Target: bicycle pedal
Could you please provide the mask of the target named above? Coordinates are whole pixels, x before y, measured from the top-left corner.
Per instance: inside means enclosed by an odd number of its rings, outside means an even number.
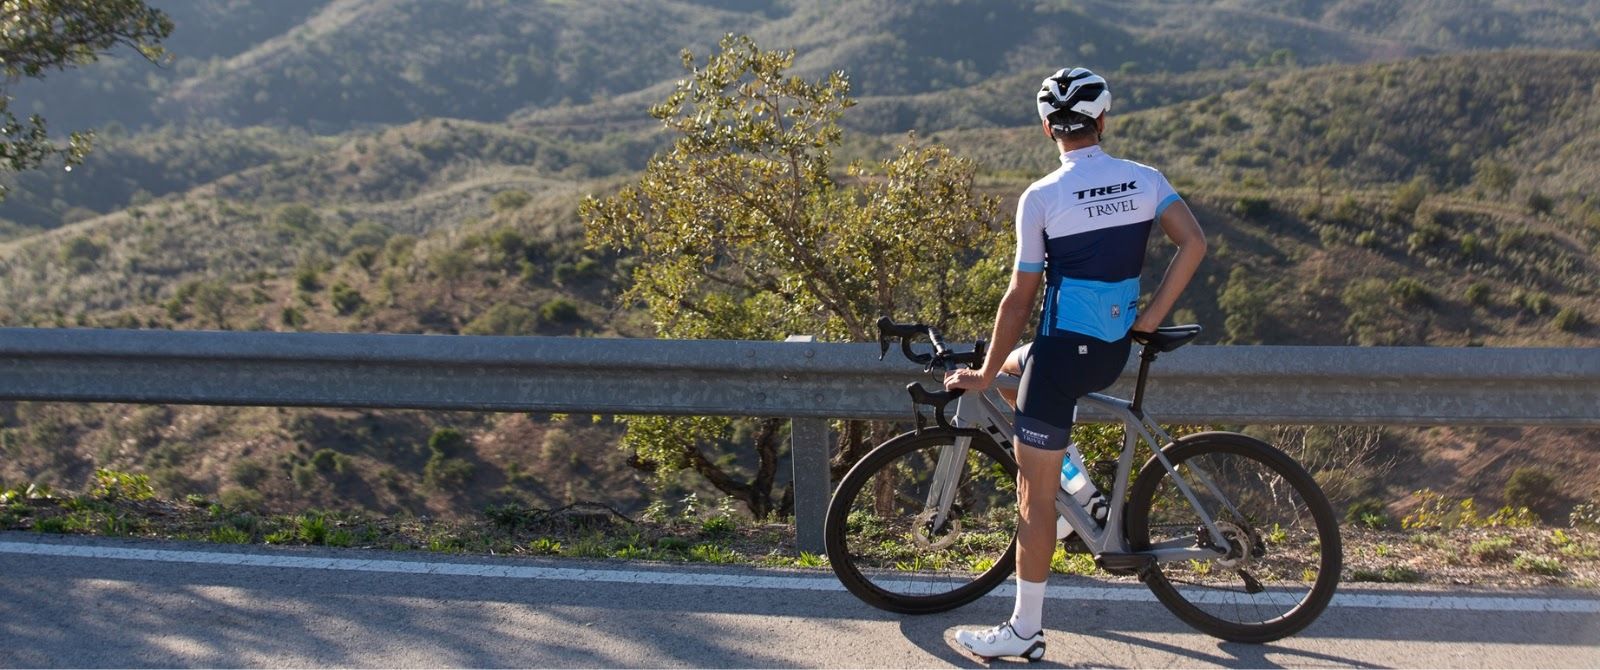
[[[1155,557],[1149,554],[1135,553],[1119,553],[1107,552],[1095,556],[1096,565],[1109,573],[1119,575],[1141,575],[1155,565]]]

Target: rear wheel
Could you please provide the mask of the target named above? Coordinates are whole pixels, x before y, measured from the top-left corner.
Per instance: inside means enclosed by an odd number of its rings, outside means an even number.
[[[989,592],[1013,571],[1017,523],[1016,466],[1012,456],[987,437],[939,429],[931,429],[895,437],[867,454],[842,480],[830,504],[825,529],[826,549],[832,567],[845,587],[868,604],[890,611],[914,614],[939,612],[961,606]],[[948,482],[948,495],[935,495],[935,483]],[[937,478],[942,461],[949,474]],[[946,509],[937,503],[941,498],[950,502]]]
[[[1295,461],[1269,444],[1235,433],[1204,433],[1185,437],[1163,451],[1232,549],[1216,559],[1160,563],[1147,574],[1145,581],[1163,605],[1184,621],[1206,633],[1232,641],[1262,643],[1297,633],[1318,617],[1332,598],[1342,567],[1342,548],[1336,519],[1329,503],[1311,476]],[[1159,460],[1151,458],[1130,490],[1127,522],[1129,539],[1136,552],[1157,547],[1221,547]]]

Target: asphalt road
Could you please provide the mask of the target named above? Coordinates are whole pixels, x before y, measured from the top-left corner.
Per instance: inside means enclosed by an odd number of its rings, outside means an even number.
[[[948,642],[954,628],[1002,621],[1010,612],[1009,596],[988,597],[954,612],[914,618],[871,609],[838,587],[830,572],[434,555],[351,550],[303,550],[63,537],[0,532],[0,667],[283,666],[926,667],[983,665]],[[1045,612],[1050,648],[1041,667],[1600,667],[1600,593],[1572,591],[1496,592],[1402,588],[1347,587],[1318,622],[1296,637],[1268,645],[1229,644],[1194,632],[1157,605],[1141,587],[1093,579],[1056,577]]]

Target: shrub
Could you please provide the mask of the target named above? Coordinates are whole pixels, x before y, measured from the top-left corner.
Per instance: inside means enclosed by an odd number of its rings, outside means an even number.
[[[1572,307],[1565,307],[1558,311],[1552,320],[1552,325],[1559,330],[1566,332],[1576,332],[1582,329],[1586,325],[1586,321],[1581,313]]]
[[[274,220],[279,236],[286,239],[292,239],[304,236],[320,227],[322,222],[320,217],[311,207],[301,204],[290,204],[280,207],[275,213]]]
[[[1559,558],[1540,556],[1524,552],[1516,556],[1512,565],[1519,570],[1533,574],[1549,576],[1557,576],[1562,574],[1566,571]]]
[[[370,269],[376,261],[381,253],[380,249],[374,246],[362,246],[354,249],[347,254],[346,258],[349,263],[364,270]]]
[[[521,256],[526,246],[525,239],[517,231],[509,229],[502,229],[495,232],[491,237],[491,243],[496,251],[507,261]]]
[[[1367,498],[1351,504],[1346,510],[1345,522],[1355,525],[1360,525],[1374,529],[1381,529],[1390,525],[1392,521],[1385,504],[1376,498]]]
[[[331,302],[337,313],[341,315],[350,315],[366,303],[359,291],[342,282],[333,285],[330,294]]]
[[[280,314],[280,321],[284,327],[291,328],[299,328],[307,324],[307,320],[302,312],[292,306],[288,306],[283,308]]]
[[[1527,202],[1530,212],[1539,215],[1549,214],[1553,209],[1555,200],[1539,191],[1535,191],[1529,195]]]
[[[1431,303],[1433,299],[1432,292],[1421,282],[1408,277],[1402,277],[1394,281],[1389,288],[1389,293],[1402,305],[1412,307],[1424,306]]]
[[[1512,506],[1524,507],[1541,514],[1551,511],[1559,502],[1555,489],[1554,477],[1541,469],[1530,467],[1519,467],[1512,473],[1505,487],[1505,499]]]
[[[72,269],[76,274],[82,274],[91,270],[104,253],[106,249],[87,236],[80,235],[70,239],[61,247],[59,253],[61,262]]]
[[[436,451],[424,467],[424,484],[433,490],[445,492],[459,490],[472,476],[475,468],[473,464],[463,459],[446,457]]]
[[[1542,292],[1517,290],[1512,296],[1513,302],[1525,310],[1537,316],[1545,314],[1553,309],[1553,303],[1549,296]]]
[[[514,189],[498,192],[491,200],[491,205],[496,212],[503,212],[517,210],[527,205],[532,200],[532,196],[525,191]]]
[[[1465,297],[1468,302],[1474,305],[1483,306],[1487,305],[1489,301],[1490,287],[1486,284],[1482,282],[1475,282],[1468,286],[1465,292]]]
[[[1514,555],[1512,538],[1507,537],[1498,537],[1483,540],[1473,543],[1468,550],[1478,561],[1486,563],[1503,563],[1511,560]]]
[[[1234,212],[1244,219],[1257,219],[1265,216],[1271,211],[1270,202],[1265,198],[1250,196],[1243,196],[1236,201],[1233,208]]]
[[[93,492],[96,497],[108,500],[124,499],[135,501],[148,500],[154,497],[154,491],[147,476],[142,474],[132,474],[106,469],[96,469],[95,474],[95,484]]]
[[[1575,505],[1569,515],[1569,525],[1574,528],[1593,530],[1600,530],[1600,506],[1592,502]]]
[[[723,515],[718,515],[705,519],[701,525],[701,530],[703,534],[715,537],[728,535],[732,533],[737,525],[731,517]]]
[[[311,464],[318,470],[325,473],[332,472],[343,473],[347,466],[349,458],[331,449],[323,448],[313,454],[310,460]]]
[[[514,336],[530,335],[536,332],[539,322],[538,318],[529,308],[507,303],[499,303],[476,317],[461,330],[464,335],[491,335]]]
[[[230,525],[222,525],[213,528],[208,534],[207,538],[211,543],[233,544],[244,544],[248,543],[252,540],[252,536],[247,532],[234,527]]]
[[[318,545],[324,543],[328,535],[328,527],[325,516],[319,515],[308,515],[299,516],[295,518],[295,535],[299,540],[308,544]]]
[[[569,323],[577,321],[581,318],[576,304],[570,300],[563,298],[558,298],[544,304],[540,309],[540,316],[544,321],[552,323]]]
[[[437,454],[445,456],[454,456],[459,454],[466,445],[466,438],[459,430],[452,428],[438,428],[429,436],[428,446],[431,451]]]
[[[1406,217],[1413,215],[1429,194],[1430,189],[1426,179],[1422,177],[1417,177],[1396,189],[1393,195],[1392,202],[1396,214]]]
[[[254,490],[237,488],[230,488],[222,491],[219,496],[219,504],[230,509],[260,509],[264,505],[265,499],[263,494]]]
[[[296,271],[294,277],[294,281],[296,288],[304,292],[313,293],[321,289],[320,274],[315,267],[308,265],[302,265]]]

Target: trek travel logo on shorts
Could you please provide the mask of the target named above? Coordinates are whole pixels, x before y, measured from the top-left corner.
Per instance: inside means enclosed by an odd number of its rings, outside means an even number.
[[[1023,427],[1018,427],[1019,436],[1027,440],[1039,444],[1047,444],[1049,440],[1049,435]]]

